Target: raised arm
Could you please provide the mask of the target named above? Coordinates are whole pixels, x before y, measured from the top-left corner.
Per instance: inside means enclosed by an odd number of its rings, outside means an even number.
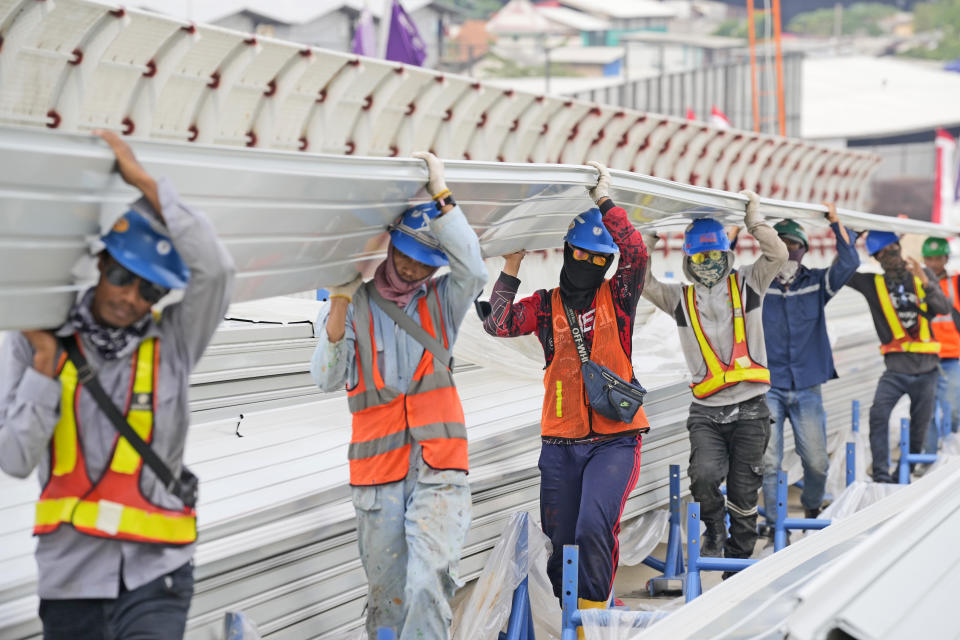
[[[860,264],[859,256],[855,246],[857,235],[840,224],[837,214],[835,205],[831,203],[823,203],[828,207],[827,218],[831,224],[831,228],[836,238],[836,249],[837,255],[834,261],[828,269],[824,283],[828,299],[833,297],[846,282],[853,276]]]
[[[759,210],[759,198],[755,193],[748,191],[741,191],[749,199],[744,220],[747,230],[756,239],[761,251],[761,256],[752,264],[742,270],[745,274],[747,283],[756,291],[763,294],[769,286],[789,257],[787,248],[776,232],[765,220]]]
[[[681,299],[682,293],[682,286],[678,284],[669,284],[661,282],[654,276],[652,266],[652,257],[650,257],[645,272],[645,281],[642,291],[642,297],[647,300],[666,313],[673,315]],[[651,253],[655,248],[659,239],[657,235],[644,235],[644,245]]]

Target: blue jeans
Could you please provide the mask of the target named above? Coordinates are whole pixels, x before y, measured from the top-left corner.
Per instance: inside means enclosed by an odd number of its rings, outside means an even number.
[[[936,453],[939,439],[945,436],[950,432],[956,432],[958,428],[958,413],[960,413],[960,360],[953,358],[940,360],[941,371],[937,385],[934,412],[927,433],[924,451],[928,453]],[[940,425],[937,421],[937,409],[940,409]]]
[[[44,640],[107,640],[124,638],[143,640],[176,640],[183,637],[188,611],[194,588],[193,567],[189,562],[174,571],[129,592],[122,584],[117,599],[72,599],[58,600],[42,599],[39,608]]]
[[[827,450],[825,415],[823,408],[820,385],[792,391],[773,387],[765,394],[772,421],[770,437],[764,456],[763,492],[767,519],[771,523],[775,521],[776,506],[777,473],[781,468],[784,451],[784,422],[788,418],[793,428],[795,447],[802,463],[804,485],[801,497],[801,503],[805,509],[820,509],[824,494],[829,462]]]
[[[384,485],[352,487],[352,498],[356,513],[360,557],[368,582],[366,625],[368,637],[376,638],[379,627],[392,628],[399,639],[443,640],[448,638],[452,616],[450,603],[460,585],[458,570],[460,556],[471,519],[471,496],[466,474],[462,471],[432,469],[423,461],[419,444],[411,447],[410,469],[405,479]]]
[[[889,420],[892,409],[903,395],[908,395],[910,402],[910,422],[909,445],[910,453],[920,453],[922,449],[934,408],[934,401],[939,372],[935,369],[929,372],[915,375],[898,373],[887,370],[881,375],[869,414],[872,473],[875,482],[891,482],[889,463]]]

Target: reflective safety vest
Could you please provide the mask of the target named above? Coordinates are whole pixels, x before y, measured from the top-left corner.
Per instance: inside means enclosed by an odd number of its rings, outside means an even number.
[[[941,359],[960,358],[960,334],[953,319],[953,314],[948,313],[944,315],[938,315],[931,322],[931,327],[934,339],[942,346],[939,353]],[[960,298],[956,295],[958,283],[958,276],[954,275],[940,279],[939,283],[942,290],[954,309],[960,312]]]
[[[197,537],[195,509],[173,510],[154,505],[143,496],[140,485],[143,460],[128,441],[117,435],[110,464],[95,485],[90,479],[83,453],[82,430],[77,414],[82,387],[74,363],[64,356],[60,360],[58,375],[61,385],[60,417],[55,427],[50,449],[51,469],[49,478],[36,505],[34,533],[40,535],[54,532],[61,524],[67,524],[88,535],[113,539],[162,544],[181,545],[194,542]],[[156,402],[156,381],[160,358],[159,343],[154,337],[142,342],[132,358],[131,385],[127,395],[125,415],[130,425],[148,444],[152,440]]]
[[[551,293],[553,338],[555,347],[554,356],[544,375],[545,396],[542,409],[541,432],[543,436],[575,439],[588,436],[592,429],[594,433],[611,434],[647,429],[649,424],[642,406],[630,424],[610,419],[592,411],[586,396],[579,357],[563,307],[558,287]],[[634,378],[632,364],[621,344],[609,281],[604,281],[597,293],[590,357],[592,361],[608,368],[626,381]]]
[[[406,393],[385,385],[379,369],[373,319],[365,286],[359,289],[353,299],[356,354],[358,381],[356,386],[347,390],[349,408],[352,414],[352,435],[348,453],[351,485],[359,486],[378,485],[402,480],[408,472],[411,443],[415,441],[421,445],[423,460],[434,469],[468,470],[467,436],[462,406],[449,368],[425,348]],[[436,286],[430,282],[427,295],[419,300],[418,309],[421,325],[425,331],[449,348]],[[434,327],[439,327],[440,337]]]
[[[691,384],[692,394],[698,398],[704,398],[743,381],[770,383],[770,374],[767,368],[756,363],[749,354],[741,292],[738,285],[736,273],[731,273],[728,278],[728,288],[732,313],[734,343],[729,364],[722,362],[704,332],[697,307],[694,286],[688,285],[684,287],[686,311],[707,369],[707,374],[701,381]]]
[[[925,301],[925,292],[919,278],[914,277],[915,288],[919,300],[918,305],[921,313],[918,314],[918,337],[914,338],[904,329],[893,306],[883,275],[879,274],[875,275],[875,285],[880,305],[887,323],[894,338],[889,342],[880,346],[881,354],[898,352],[939,354],[940,344],[932,339],[930,325],[923,313],[927,311],[927,305]]]

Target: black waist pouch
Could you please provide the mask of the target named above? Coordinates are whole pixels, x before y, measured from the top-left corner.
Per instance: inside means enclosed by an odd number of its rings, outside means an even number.
[[[643,404],[643,399],[647,392],[640,384],[625,381],[607,368],[589,360],[580,366],[588,400],[592,409],[601,415],[609,419],[631,424],[636,414]]]

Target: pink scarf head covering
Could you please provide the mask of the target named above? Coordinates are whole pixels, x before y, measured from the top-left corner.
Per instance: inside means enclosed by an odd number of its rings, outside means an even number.
[[[374,284],[381,295],[386,299],[395,302],[400,308],[405,308],[417,290],[434,275],[436,268],[426,278],[413,282],[408,282],[401,277],[394,263],[394,255],[395,249],[391,242],[386,259],[378,265],[374,277]]]

